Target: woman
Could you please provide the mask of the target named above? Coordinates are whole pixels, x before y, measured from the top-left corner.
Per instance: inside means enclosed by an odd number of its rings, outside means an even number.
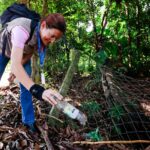
[[[46,101],[52,105],[56,105],[58,103],[53,99],[57,97],[58,101],[62,99],[62,95],[61,95],[57,92],[51,89],[45,89],[41,86],[33,82],[30,77],[31,75],[31,64],[30,59],[34,51],[38,51],[40,59],[40,63],[42,67],[44,61],[45,47],[52,43],[61,38],[64,33],[66,29],[66,24],[64,18],[61,14],[56,13],[54,14],[49,14],[48,16],[41,20],[37,27],[36,27],[32,37],[30,41],[28,41],[28,40],[30,36],[31,28],[30,30],[31,21],[30,19],[24,18],[19,18],[15,19],[8,23],[8,25],[1,35],[0,40],[1,42],[3,39],[3,34],[7,34],[8,38],[5,50],[5,54],[4,56],[1,52],[0,55],[0,80],[2,75],[9,60],[11,60],[11,72],[15,75],[17,79],[20,83],[20,96],[22,111],[22,121],[24,125],[25,125],[33,131],[36,131],[35,124],[35,119],[33,106],[32,99],[32,95],[36,97],[37,99]]]

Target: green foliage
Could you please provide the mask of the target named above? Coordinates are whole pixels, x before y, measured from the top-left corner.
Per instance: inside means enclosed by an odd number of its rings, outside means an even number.
[[[79,50],[81,54],[79,63],[78,68],[79,73],[84,75],[88,75],[92,73],[99,74],[97,70],[98,65],[101,66],[105,61],[108,57],[111,61],[112,67],[116,67],[120,70],[119,66],[128,72],[132,74],[139,74],[150,75],[150,70],[149,72],[150,64],[150,39],[150,30],[149,26],[150,22],[149,7],[149,0],[124,1],[116,2],[118,1],[103,0],[105,1],[97,0],[90,1],[80,0],[81,1],[73,0],[68,2],[64,0],[60,2],[56,1],[48,1],[48,7],[49,13],[53,13],[57,12],[63,14],[66,20],[67,24],[67,31],[65,36],[60,43],[58,43],[54,46],[50,46],[48,51],[48,55],[45,68],[46,68],[48,74],[55,75],[62,72],[66,71],[70,63],[70,50],[75,49]],[[36,12],[42,13],[43,1],[38,0],[36,1],[30,0],[30,5],[32,9],[38,11]],[[7,1],[1,0],[0,3],[0,12],[2,13],[5,8],[16,0],[11,0]],[[100,46],[98,49],[95,44],[99,44]]]
[[[121,132],[121,130],[118,126],[117,128],[117,125],[114,125],[112,128],[111,132],[112,131],[111,133],[113,137],[113,134],[119,134],[120,136]]]
[[[47,70],[47,74],[50,75],[54,76],[59,73],[63,73],[62,72],[67,70],[69,63],[68,65],[68,61],[71,62],[69,61],[71,60],[67,60],[67,55],[64,53],[66,49],[65,48],[64,44],[62,44],[62,41],[59,41],[59,42],[48,47],[50,48],[47,51],[47,56],[45,62],[45,67],[44,65],[46,72]]]
[[[86,111],[86,113],[89,118],[93,116],[99,112],[101,111],[101,105],[97,102],[93,100],[91,100],[87,102],[83,102],[81,106],[81,108],[85,113]]]
[[[91,139],[93,141],[102,141],[103,139],[99,132],[99,128],[95,128],[97,129],[94,131],[92,131],[86,134],[86,138]]]
[[[117,124],[123,116],[125,113],[123,106],[116,104],[114,104],[114,106],[110,108],[109,112],[108,113],[108,114],[116,124],[115,123],[111,130],[112,134],[111,132],[112,136],[114,134],[121,134],[121,130],[118,126]]]
[[[102,50],[97,53],[95,55],[94,59],[97,65],[100,66],[104,64],[107,58],[107,55],[105,51],[103,50]]]
[[[99,88],[101,80],[101,74],[99,74],[97,73],[101,71],[95,71],[94,73],[93,71],[93,75],[95,73],[94,77],[92,77],[94,78],[90,80],[86,83],[85,88],[85,90],[89,91],[93,89],[95,87]]]
[[[110,109],[108,113],[109,116],[114,119],[118,121],[119,121],[122,116],[122,114],[123,116],[125,112],[124,111],[123,107],[120,105],[118,105],[114,104],[116,105],[111,108]]]
[[[1,0],[0,3],[0,13],[1,15],[3,11],[10,5],[16,1],[14,0],[5,1],[7,0]]]

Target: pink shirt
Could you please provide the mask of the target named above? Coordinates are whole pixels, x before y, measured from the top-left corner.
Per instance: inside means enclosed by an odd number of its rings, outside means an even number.
[[[17,26],[13,28],[11,32],[11,38],[12,46],[15,46],[20,48],[23,49],[25,44],[29,37],[29,34],[27,30],[21,26]]]

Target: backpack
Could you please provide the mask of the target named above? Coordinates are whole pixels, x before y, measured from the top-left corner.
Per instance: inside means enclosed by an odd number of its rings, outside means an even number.
[[[25,4],[21,4],[15,3],[13,4],[7,8],[6,9],[2,14],[0,17],[0,21],[3,28],[4,27],[6,23],[7,23],[13,20],[14,19],[21,17],[23,17],[31,19],[34,23],[35,26],[36,24],[40,19],[40,15],[34,11],[27,8]]]
[[[6,24],[14,19],[21,17],[25,17],[26,18],[31,19],[31,30],[29,38],[27,41],[27,42],[30,41],[34,32],[34,30],[38,23],[40,19],[40,15],[34,11],[27,8],[28,7],[24,4],[21,4],[15,3],[11,5],[12,6],[7,7],[5,11],[4,11],[0,17],[0,23],[2,27],[2,28],[6,28],[4,27],[8,25]],[[5,53],[5,49],[7,40],[5,36],[5,38],[3,44],[2,52],[3,54]]]

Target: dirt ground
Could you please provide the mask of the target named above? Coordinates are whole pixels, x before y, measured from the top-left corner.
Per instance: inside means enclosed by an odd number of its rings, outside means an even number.
[[[48,106],[46,102],[40,102],[34,99],[33,102],[34,102],[36,118],[37,125],[40,133],[34,134],[27,130],[27,128],[22,125],[21,118],[21,110],[19,98],[19,88],[17,84],[13,84],[0,90],[0,149],[11,150],[23,150],[21,149],[30,150],[45,150],[49,149],[60,150],[134,150],[136,149],[129,144],[88,144],[89,143],[81,144],[74,144],[74,142],[79,141],[84,141],[88,142],[92,140],[86,139],[83,133],[87,131],[87,128],[78,126],[73,128],[74,123],[65,120],[69,120],[65,116],[61,114],[60,118],[51,118],[48,114],[52,106]],[[75,78],[71,86],[67,97],[69,102],[73,102],[75,101],[74,105],[79,105],[79,102],[89,99],[100,99],[99,95],[103,93],[97,86],[85,90],[85,86],[90,79],[88,76],[83,78]],[[57,89],[59,89],[61,80],[58,78],[52,86]],[[144,147],[139,149],[150,150],[150,144],[146,143]],[[54,126],[49,124],[49,118],[56,121]]]

